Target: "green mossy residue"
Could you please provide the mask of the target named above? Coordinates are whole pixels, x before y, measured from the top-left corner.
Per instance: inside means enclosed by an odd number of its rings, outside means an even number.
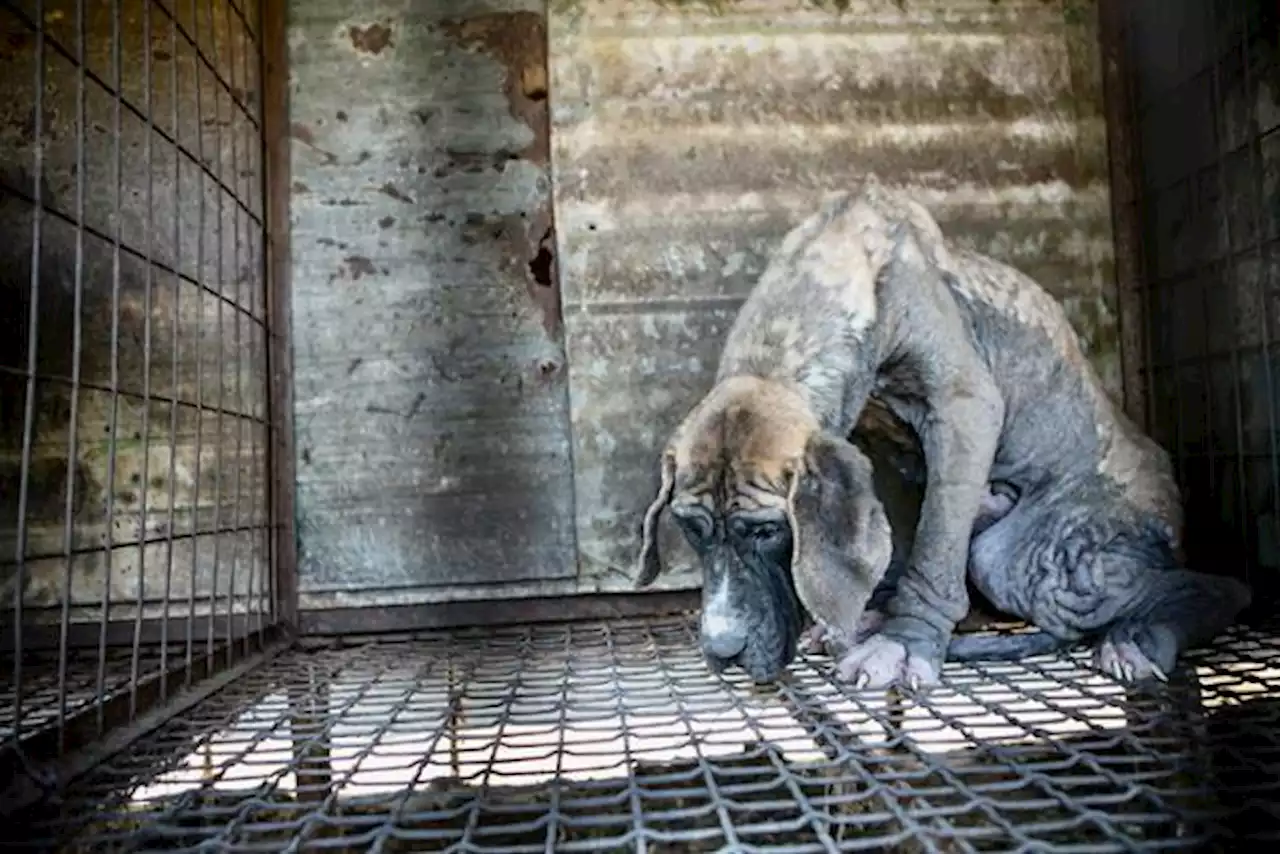
[[[1063,0],[1063,21],[1070,26],[1085,26],[1090,25],[1096,20],[1096,3],[1092,0]]]

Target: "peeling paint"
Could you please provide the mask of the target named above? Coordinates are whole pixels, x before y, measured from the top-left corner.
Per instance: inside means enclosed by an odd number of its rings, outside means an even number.
[[[486,14],[461,20],[443,20],[439,26],[445,34],[466,48],[482,50],[506,68],[504,87],[513,117],[527,125],[533,132],[531,144],[516,155],[542,165],[549,162],[549,121],[546,106],[547,94],[547,47],[545,19],[541,14],[525,11],[507,13]]]
[[[371,276],[376,275],[378,271],[376,267],[370,259],[366,257],[357,255],[355,256],[347,256],[344,260],[350,278],[354,281],[358,281],[364,276]]]
[[[362,27],[352,24],[347,31],[351,46],[357,51],[374,55],[379,55],[388,48],[394,46],[394,33],[390,28],[379,23],[375,23]]]
[[[392,183],[389,182],[384,184],[379,188],[379,192],[397,201],[412,205],[415,201],[409,196],[399,189]]]
[[[317,145],[315,133],[311,128],[299,123],[293,123],[290,128],[291,136],[322,156],[329,165],[337,163],[337,155]]]
[[[520,9],[512,12],[485,14],[461,20],[446,20],[440,25],[443,32],[467,49],[483,51],[504,67],[504,89],[512,117],[526,125],[532,133],[530,143],[511,157],[546,167],[550,162],[550,121],[548,105],[547,36],[544,15]],[[528,273],[528,293],[542,314],[544,327],[550,337],[559,338],[562,318],[553,234],[554,214],[550,203],[518,222],[510,220],[503,225],[503,236]],[[455,154],[455,162],[468,163],[464,168],[484,168],[489,164],[475,162],[474,154]],[[505,169],[505,160],[493,163],[493,168]]]

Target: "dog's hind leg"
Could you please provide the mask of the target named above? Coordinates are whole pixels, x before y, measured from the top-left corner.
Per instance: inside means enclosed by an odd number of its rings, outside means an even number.
[[[1001,609],[1022,618],[1062,642],[1095,641],[1095,662],[1100,669],[1124,683],[1166,678],[1183,650],[1205,643],[1222,631],[1250,602],[1249,588],[1237,580],[1182,569],[1160,526],[1136,523],[1124,507],[1092,506],[1086,501],[1067,506],[1020,502],[1005,520],[974,540],[971,552],[971,576],[979,589]]]
[[[1182,652],[1209,642],[1226,628],[1251,602],[1250,589],[1239,580],[1181,569],[1141,571],[1137,576],[1137,593],[1108,629],[1096,649],[1095,663],[1098,668],[1119,681],[1135,682],[1153,678],[1163,681],[1168,677]]]

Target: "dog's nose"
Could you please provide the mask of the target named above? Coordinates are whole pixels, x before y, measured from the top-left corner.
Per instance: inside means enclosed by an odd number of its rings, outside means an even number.
[[[704,618],[702,626],[702,640],[705,651],[714,657],[725,660],[733,659],[745,648],[747,640],[746,630],[740,621],[734,621],[711,617]]]

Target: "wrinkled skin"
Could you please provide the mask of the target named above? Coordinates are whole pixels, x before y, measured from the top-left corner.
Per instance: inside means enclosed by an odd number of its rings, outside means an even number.
[[[655,533],[658,515],[667,507],[698,556],[703,568],[702,651],[713,671],[735,664],[760,684],[776,680],[794,656],[803,621],[803,602],[817,597],[847,604],[850,619],[862,610],[888,566],[891,546],[888,522],[873,489],[871,464],[853,444],[823,432],[803,416],[803,403],[789,389],[755,378],[731,377],[691,412],[664,454],[660,494],[645,517],[642,583],[650,583],[660,570]]]
[[[797,599],[821,626],[849,642],[837,669],[858,687],[925,687],[936,683],[943,660],[1007,659],[1085,641],[1095,644],[1098,666],[1124,682],[1166,677],[1181,650],[1213,638],[1250,602],[1249,589],[1236,581],[1187,570],[1182,564],[1180,499],[1167,454],[1129,422],[1104,392],[1058,302],[1014,268],[949,244],[925,208],[870,179],[853,192],[833,195],[784,239],[737,317],[725,343],[715,386],[673,435],[664,459],[664,486],[645,517],[639,586],[650,583],[660,570],[652,528],[675,488],[708,505],[714,519],[733,517],[736,501],[752,507],[789,507],[790,471],[801,472],[803,487],[831,504],[831,518],[788,512],[794,543],[791,572]],[[886,579],[881,547],[894,537],[861,524],[879,505],[873,491],[856,487],[850,465],[821,465],[851,456],[840,449],[872,401],[892,413],[918,437],[926,464],[918,516],[896,578]],[[1041,632],[1009,638],[952,637],[969,608],[968,580],[999,610],[1034,624]],[[730,584],[722,599],[713,587],[706,602],[718,617],[703,626],[704,637],[746,634],[750,646],[764,606]]]

